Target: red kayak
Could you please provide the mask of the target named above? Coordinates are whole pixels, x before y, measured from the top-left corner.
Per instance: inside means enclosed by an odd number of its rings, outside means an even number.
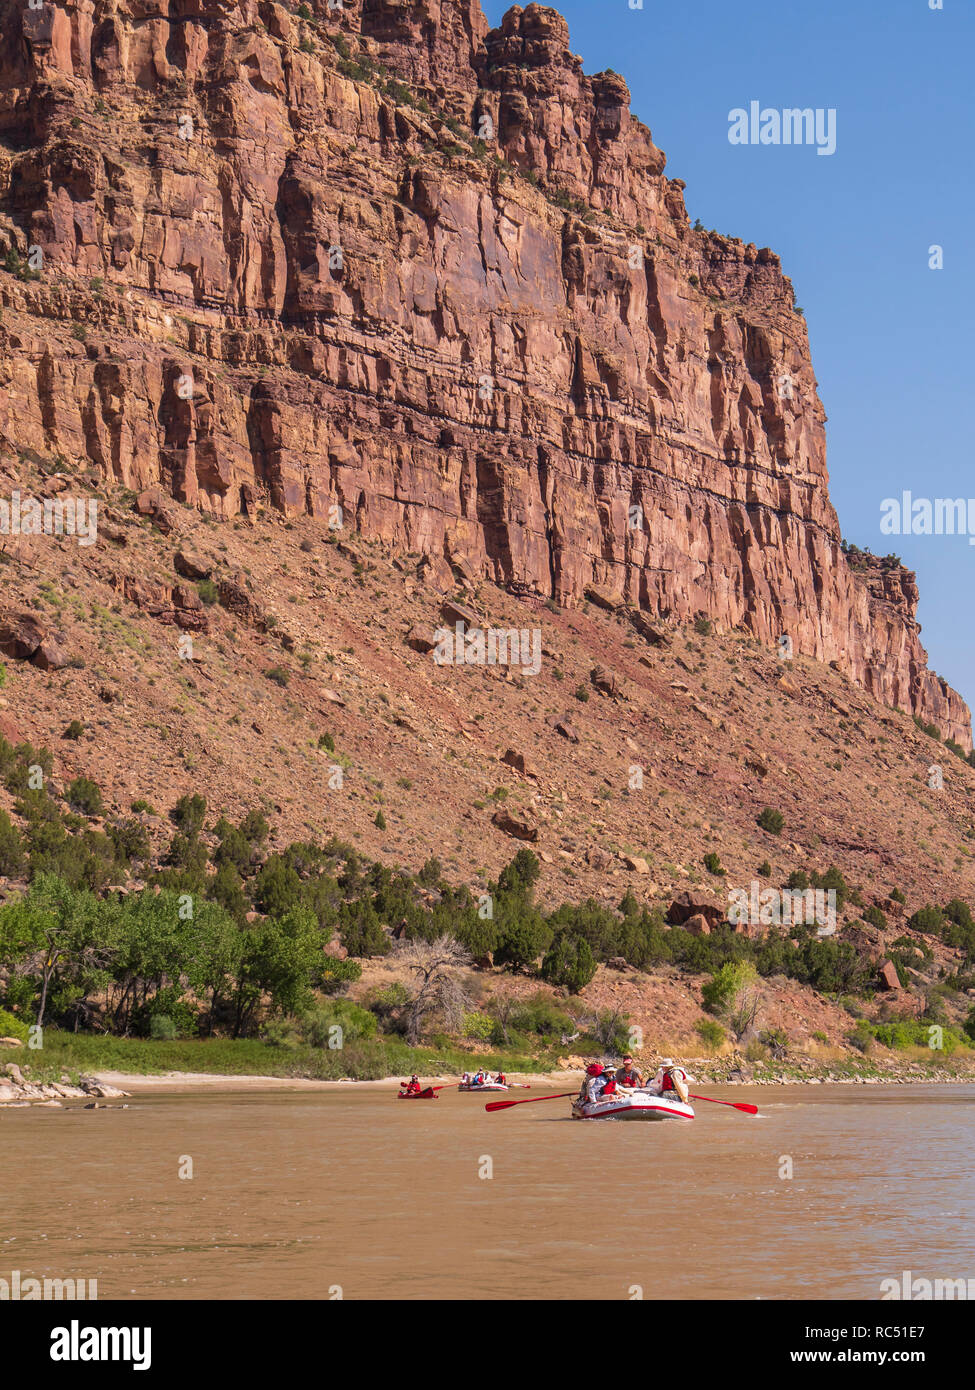
[[[432,1087],[429,1087],[417,1093],[410,1093],[403,1091],[398,1092],[398,1098],[415,1099],[424,1099],[437,1098],[439,1092]]]

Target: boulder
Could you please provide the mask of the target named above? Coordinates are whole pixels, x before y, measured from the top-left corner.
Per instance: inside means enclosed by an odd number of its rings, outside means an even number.
[[[596,606],[608,612],[615,613],[620,606],[620,601],[604,590],[594,585],[587,585],[584,591],[585,597]]]
[[[682,928],[692,935],[699,936],[709,936],[712,930],[711,925],[707,917],[702,913],[697,913],[685,921]]]
[[[481,617],[471,608],[459,602],[447,599],[441,605],[441,616],[450,624],[462,623],[466,629],[477,629],[483,626]]]
[[[204,558],[194,549],[184,546],[177,550],[174,559],[174,567],[177,574],[192,581],[198,581],[209,579],[213,572],[213,564]]]
[[[705,898],[699,893],[684,892],[676,897],[671,903],[666,916],[667,922],[672,925],[683,925],[696,915],[703,915],[712,926],[724,921],[727,915],[727,905],[712,898]]]
[[[895,965],[888,959],[881,964],[878,979],[878,988],[889,991],[897,991],[901,989],[900,982]]]
[[[501,762],[517,771],[524,776],[533,779],[537,778],[536,772],[532,769],[523,753],[509,748],[501,757]]]
[[[618,677],[611,671],[598,664],[591,672],[590,677],[592,684],[601,691],[615,698],[620,698],[622,694],[622,686]]]
[[[434,592],[441,595],[448,593],[455,588],[456,582],[450,566],[443,557],[425,556],[418,563],[416,572],[418,580]]]
[[[535,842],[538,838],[538,826],[533,816],[528,813],[518,812],[501,807],[495,812],[492,818],[493,823],[505,833],[520,840]]]
[[[626,867],[635,872],[642,875],[647,875],[651,872],[647,861],[642,857],[623,854],[621,857],[623,862]]]
[[[649,643],[654,646],[664,646],[670,643],[671,637],[668,631],[660,625],[653,623],[643,612],[637,611],[629,611],[629,620],[634,629]]]
[[[414,650],[422,654],[426,654],[434,650],[437,644],[430,630],[419,623],[414,623],[409,630],[405,638],[406,644]]]
[[[21,612],[0,617],[0,653],[15,660],[25,660],[44,670],[60,670],[69,663],[69,658],[59,634],[55,633],[35,614]]]
[[[607,870],[612,866],[613,860],[612,856],[606,851],[596,846],[592,846],[586,851],[585,860],[589,866],[599,871],[603,871]]]
[[[579,735],[572,723],[570,716],[566,714],[549,716],[546,722],[562,736],[572,743],[578,743],[580,739]]]

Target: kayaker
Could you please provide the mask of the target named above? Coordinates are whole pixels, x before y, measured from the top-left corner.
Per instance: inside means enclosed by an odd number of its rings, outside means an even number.
[[[674,1063],[673,1059],[665,1058],[661,1062],[652,1084],[660,1095],[673,1093],[683,1102],[687,1103],[689,1095],[687,1074],[682,1067]]]
[[[616,1068],[615,1079],[617,1086],[631,1088],[641,1088],[643,1083],[640,1073],[635,1069],[632,1057],[628,1055],[624,1058],[622,1067]]]
[[[418,1076],[413,1074],[406,1089],[406,1094],[408,1095],[419,1094],[422,1088]]]

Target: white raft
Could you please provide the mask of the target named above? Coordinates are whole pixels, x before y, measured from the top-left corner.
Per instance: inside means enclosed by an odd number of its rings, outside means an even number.
[[[472,1091],[481,1092],[492,1091],[496,1092],[503,1091],[507,1091],[509,1088],[507,1084],[499,1083],[491,1081],[475,1085],[471,1083],[459,1083],[457,1089],[460,1091]]]
[[[660,1094],[646,1090],[621,1091],[592,1103],[581,1103],[578,1098],[573,1101],[571,1109],[572,1117],[578,1119],[595,1119],[604,1118],[634,1121],[657,1121],[681,1118],[693,1120],[696,1115],[692,1106],[669,1094]]]

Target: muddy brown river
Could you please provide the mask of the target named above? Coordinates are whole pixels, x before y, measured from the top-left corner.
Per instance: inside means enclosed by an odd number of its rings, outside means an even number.
[[[10,1109],[0,1112],[0,1162],[3,1174],[0,1277],[96,1278],[99,1298],[624,1299],[632,1296],[710,1299],[879,1298],[885,1277],[975,1278],[975,1086],[709,1088],[711,1095],[758,1104],[761,1117],[698,1103],[696,1121],[649,1124],[570,1120],[566,1099],[486,1115],[484,1097],[447,1091],[435,1102],[402,1104],[387,1090],[138,1096],[124,1109]]]

